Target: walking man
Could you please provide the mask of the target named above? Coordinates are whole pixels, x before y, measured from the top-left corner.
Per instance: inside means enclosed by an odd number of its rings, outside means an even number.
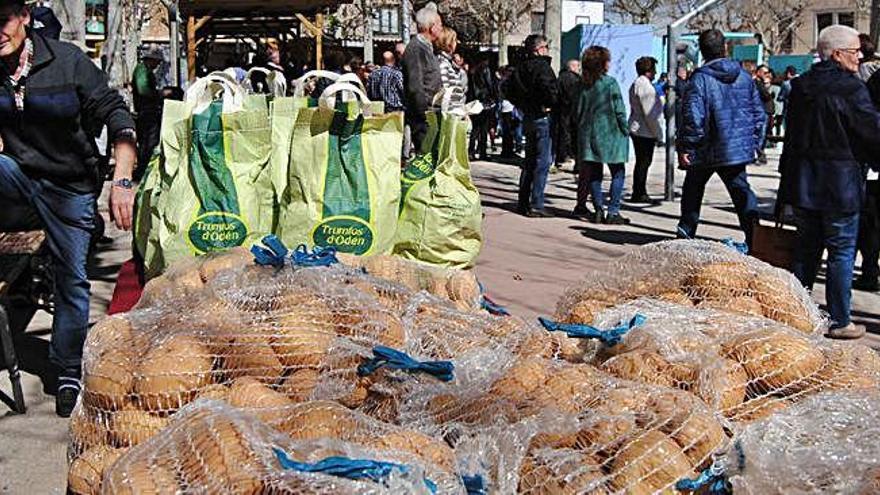
[[[682,188],[681,215],[677,231],[678,237],[693,238],[696,234],[705,187],[709,179],[716,174],[722,179],[734,204],[747,245],[751,246],[753,222],[756,218],[757,200],[747,180],[746,165],[754,161],[757,149],[762,142],[767,117],[755,84],[747,72],[736,62],[727,58],[724,35],[715,29],[702,32],[699,37],[699,47],[706,64],[695,70],[685,90],[682,103],[682,119],[676,142],[679,167],[687,171]]]
[[[89,322],[89,283],[86,272],[86,260],[95,220],[95,203],[101,184],[95,136],[105,124],[110,138],[115,144],[115,172],[109,200],[110,209],[118,227],[127,230],[131,228],[134,195],[131,180],[136,157],[135,125],[122,97],[108,86],[107,78],[77,46],[44,38],[26,28],[30,21],[30,13],[23,0],[0,0],[0,78],[4,83],[0,88],[0,198],[31,207],[43,224],[54,263],[55,285],[55,309],[49,358],[59,374],[55,413],[63,417],[70,416],[80,390],[82,350]]]
[[[793,80],[785,143],[780,164],[780,196],[783,202],[793,206],[797,217],[798,241],[792,268],[795,275],[809,290],[813,288],[824,249],[828,250],[826,278],[826,300],[832,323],[827,335],[832,338],[859,338],[865,334],[865,328],[850,321],[851,291],[860,213],[865,196],[865,172],[863,164],[880,154],[880,115],[873,105],[867,88],[857,77],[861,55],[858,32],[850,27],[834,25],[821,30],[816,47],[821,61],[800,77]]]
[[[442,31],[442,21],[435,4],[431,2],[416,13],[416,21],[418,32],[407,44],[401,63],[405,94],[404,104],[406,109],[405,122],[409,130],[410,144],[405,143],[404,156],[408,157],[411,149],[419,150],[427,132],[426,112],[431,104],[434,97],[442,88],[439,62],[434,53],[433,44]]]
[[[519,64],[507,82],[509,99],[523,112],[526,143],[525,159],[522,168],[519,185],[518,213],[532,217],[546,217],[551,216],[544,208],[545,199],[544,192],[550,167],[553,161],[551,131],[552,127],[551,112],[557,103],[558,93],[557,79],[550,64],[548,40],[543,36],[535,34],[526,38],[524,45],[528,54],[525,60]]]
[[[649,168],[652,162],[657,141],[661,138],[661,130],[660,121],[663,111],[663,106],[661,98],[652,82],[656,74],[656,68],[657,60],[652,57],[641,57],[636,61],[635,65],[638,78],[634,81],[629,90],[630,113],[629,120],[629,132],[634,146],[636,162],[634,170],[631,203],[653,203],[647,192],[646,185]]]
[[[555,164],[557,168],[561,168],[564,163],[568,161],[570,157],[574,156],[573,144],[576,139],[576,126],[574,122],[576,118],[576,106],[580,96],[580,92],[583,88],[580,64],[579,60],[573,59],[568,61],[566,65],[561,71],[558,79],[559,91],[559,98],[554,126],[556,131],[554,140]]]
[[[132,81],[132,89],[136,119],[138,142],[138,157],[134,178],[140,178],[145,172],[154,150],[160,141],[160,133],[163,103],[163,99],[158,87],[154,72],[163,59],[162,51],[157,48],[151,46],[143,53],[141,62],[137,64],[133,72]]]

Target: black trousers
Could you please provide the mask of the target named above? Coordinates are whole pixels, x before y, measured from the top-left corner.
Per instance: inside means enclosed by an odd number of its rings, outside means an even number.
[[[555,163],[559,165],[566,161],[569,157],[574,155],[572,144],[573,135],[572,128],[572,115],[567,112],[559,112],[557,118],[554,122],[554,139]]]
[[[134,178],[139,180],[144,174],[155,149],[160,144],[161,116],[161,112],[157,113],[153,112],[142,112],[137,118],[136,124],[137,128],[137,161],[136,168],[134,172]]]
[[[863,280],[877,280],[880,273],[880,266],[877,265],[880,258],[880,180],[872,180],[867,183],[867,194],[865,204],[860,216],[860,221],[857,247],[863,258],[861,269]]]
[[[656,143],[655,139],[633,135],[632,137],[636,159],[633,176],[632,196],[637,197],[647,195],[646,185],[649,168],[652,162],[654,150]]]
[[[469,147],[469,154],[472,156],[478,156],[482,159],[487,159],[487,145],[489,130],[491,119],[491,115],[494,109],[485,109],[479,114],[472,116],[472,123],[473,125],[470,138]]]

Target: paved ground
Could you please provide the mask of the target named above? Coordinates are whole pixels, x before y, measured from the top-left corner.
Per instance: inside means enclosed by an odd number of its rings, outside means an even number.
[[[524,218],[512,212],[515,202],[518,168],[512,165],[478,162],[473,165],[473,175],[482,194],[485,214],[484,231],[486,242],[477,267],[479,276],[497,302],[505,305],[515,314],[531,319],[538,315],[552,313],[556,300],[566,287],[579,281],[585,272],[637,245],[672,238],[678,215],[678,202],[654,206],[625,207],[624,214],[633,219],[630,226],[595,225],[567,217],[574,205],[575,183],[570,173],[552,175],[547,193],[549,209],[558,214],[558,218],[540,219]],[[0,409],[0,493],[23,494],[63,493],[66,483],[66,421],[55,417],[53,399],[42,394],[39,380],[34,375],[25,375],[25,390],[29,411],[25,416],[3,415],[6,409]],[[115,239],[97,254],[90,269],[94,295],[92,303],[93,320],[101,317],[106,310],[119,266],[128,256],[129,236],[110,228],[108,234]],[[699,235],[709,238],[742,240],[725,190],[719,179],[709,182]],[[854,293],[854,315],[877,334],[866,340],[876,346],[880,341],[880,294]],[[768,211],[772,206],[777,179],[775,172],[775,154],[771,152],[771,165],[751,169],[752,180],[762,208]],[[663,154],[658,150],[649,181],[649,190],[658,197],[663,189]],[[39,314],[28,329],[33,336],[45,336],[51,323],[49,315]],[[0,371],[0,390],[9,391],[6,376]],[[823,302],[822,287],[818,287],[816,297]],[[675,179],[679,185],[683,177],[679,173]]]

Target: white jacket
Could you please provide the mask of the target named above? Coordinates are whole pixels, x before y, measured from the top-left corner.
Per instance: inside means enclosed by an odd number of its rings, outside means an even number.
[[[663,113],[663,105],[652,83],[646,76],[642,75],[637,78],[629,89],[629,101],[630,105],[629,130],[631,135],[654,139],[658,139],[662,136],[659,121]]]

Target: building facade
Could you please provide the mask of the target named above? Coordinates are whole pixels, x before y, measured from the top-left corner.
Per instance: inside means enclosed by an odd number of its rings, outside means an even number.
[[[870,2],[866,0],[812,0],[803,12],[800,24],[793,34],[791,46],[791,53],[798,54],[808,53],[815,48],[819,32],[826,27],[835,24],[839,24],[852,27],[863,33],[868,33],[870,28],[870,17],[869,12]]]

